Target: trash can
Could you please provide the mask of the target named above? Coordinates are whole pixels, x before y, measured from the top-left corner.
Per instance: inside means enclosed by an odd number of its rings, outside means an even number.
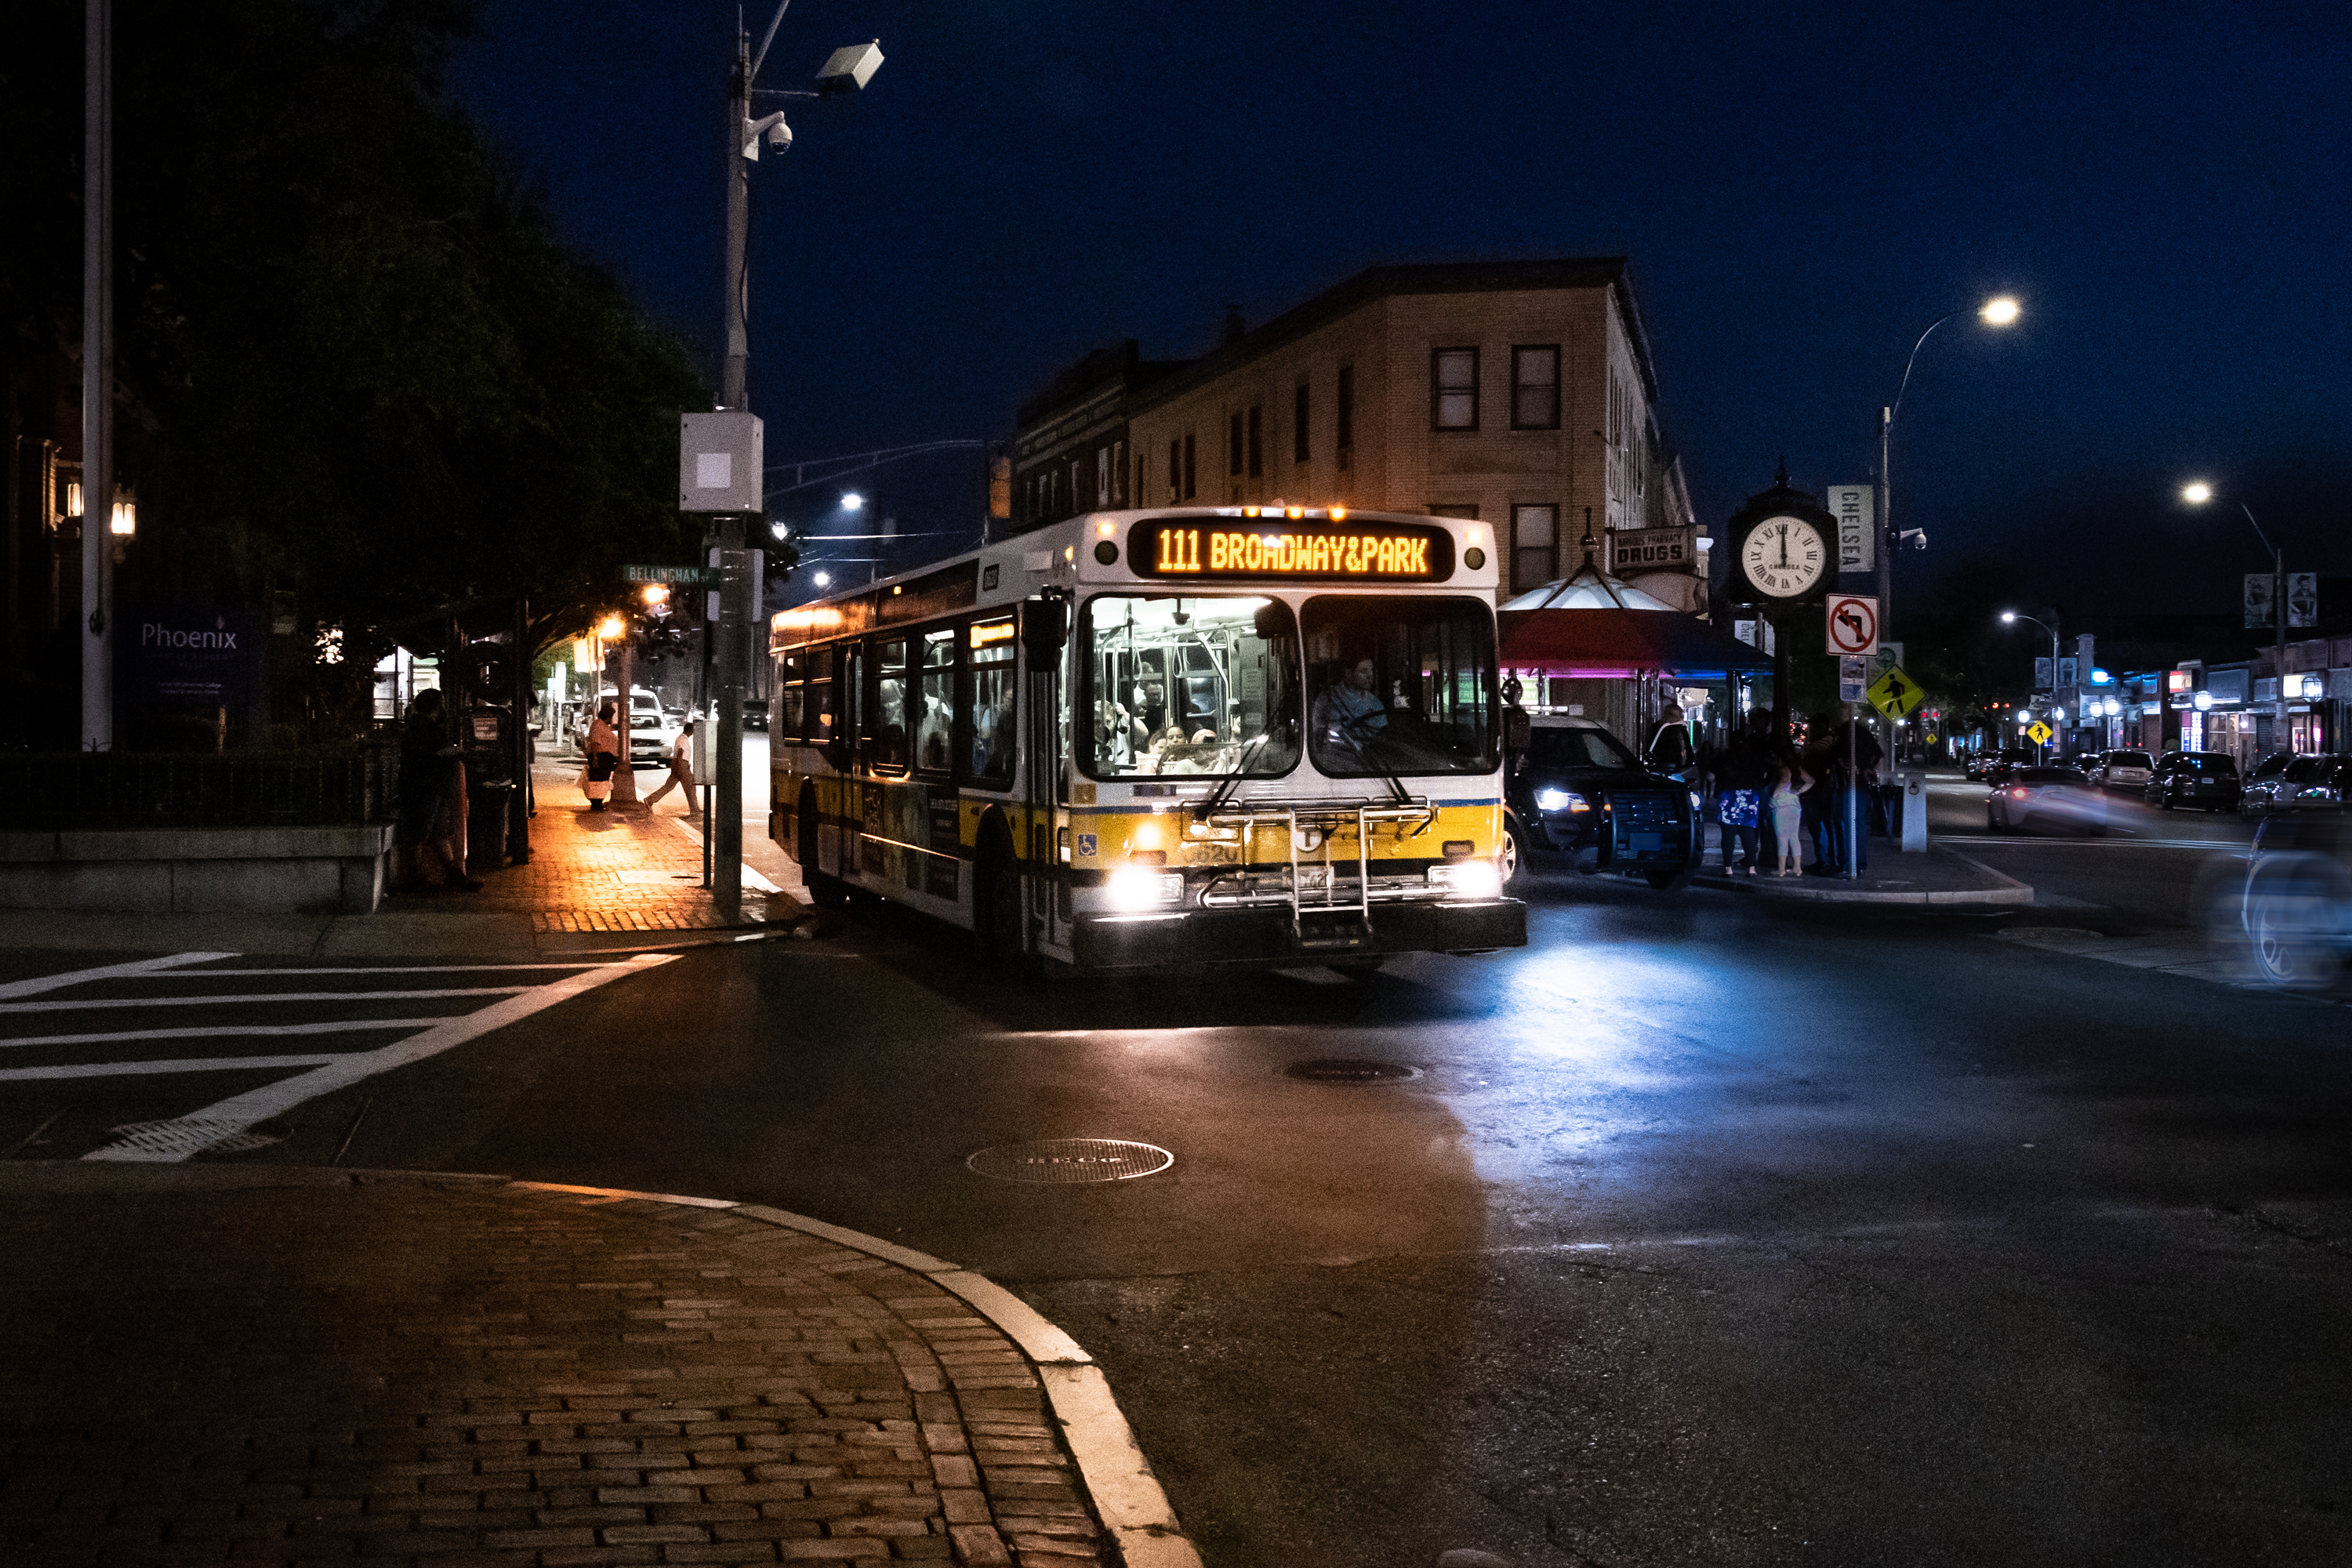
[[[476,874],[502,868],[505,864],[512,783],[469,780],[467,858],[469,871]]]

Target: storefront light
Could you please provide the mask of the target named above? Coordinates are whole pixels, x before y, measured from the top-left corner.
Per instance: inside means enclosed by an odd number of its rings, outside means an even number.
[[[2192,703],[2195,710],[2200,712],[2210,711],[2213,705],[2213,699],[2210,690],[2200,690],[2195,693]]]

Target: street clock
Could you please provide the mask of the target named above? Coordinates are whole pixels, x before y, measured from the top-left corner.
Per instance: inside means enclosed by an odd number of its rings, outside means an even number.
[[[1749,530],[1737,559],[1748,586],[1768,598],[1791,600],[1806,596],[1823,580],[1830,554],[1819,531],[1801,517],[1785,514],[1765,518]]]
[[[1770,608],[1789,606],[1817,597],[1836,584],[1836,519],[1811,495],[1790,488],[1784,468],[1772,489],[1752,497],[1729,521],[1726,531],[1735,579],[1731,586],[1736,599]]]

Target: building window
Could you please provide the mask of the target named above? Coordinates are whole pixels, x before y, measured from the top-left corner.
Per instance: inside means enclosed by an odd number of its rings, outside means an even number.
[[[1254,479],[1264,475],[1263,442],[1263,405],[1252,405],[1247,412],[1247,474]]]
[[[1244,415],[1236,409],[1229,417],[1227,436],[1229,476],[1238,477],[1243,473],[1244,436]]]
[[[1355,374],[1353,365],[1343,365],[1339,370],[1335,412],[1336,430],[1335,440],[1337,467],[1343,471],[1349,468],[1352,448]]]
[[[1309,385],[1302,382],[1295,388],[1293,444],[1295,463],[1303,465],[1308,463],[1310,457],[1309,420],[1310,407]]]
[[[1511,588],[1514,593],[1525,593],[1556,580],[1557,506],[1549,504],[1513,505],[1512,513],[1513,540]]]
[[[1478,428],[1478,351],[1474,348],[1447,348],[1432,351],[1432,428],[1438,430],[1473,431]]]
[[[1182,500],[1192,500],[1197,496],[1196,441],[1194,434],[1189,431],[1182,439]]]
[[[1474,503],[1433,503],[1424,508],[1428,515],[1453,519],[1475,521],[1479,517],[1479,507]]]
[[[1111,505],[1112,478],[1111,450],[1108,447],[1098,447],[1096,454],[1096,506],[1097,510],[1106,510]]]
[[[1559,350],[1557,345],[1515,347],[1513,351],[1513,429],[1557,429],[1559,425]]]
[[[1127,502],[1127,464],[1124,440],[1113,442],[1110,457],[1112,493],[1110,498],[1113,504],[1124,507]]]
[[[1066,504],[1068,514],[1075,514],[1082,508],[1083,502],[1081,499],[1085,493],[1083,486],[1083,459],[1074,457],[1068,464],[1068,493]]]
[[[1182,493],[1182,441],[1178,438],[1171,438],[1168,455],[1167,485],[1168,499],[1171,501],[1181,500]]]

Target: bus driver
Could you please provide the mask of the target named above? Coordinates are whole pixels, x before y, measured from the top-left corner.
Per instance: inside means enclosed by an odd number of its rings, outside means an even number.
[[[1312,716],[1318,735],[1351,746],[1357,742],[1359,731],[1381,729],[1385,724],[1385,708],[1377,693],[1377,673],[1373,658],[1365,654],[1349,664],[1340,684],[1326,689],[1316,700]]]

